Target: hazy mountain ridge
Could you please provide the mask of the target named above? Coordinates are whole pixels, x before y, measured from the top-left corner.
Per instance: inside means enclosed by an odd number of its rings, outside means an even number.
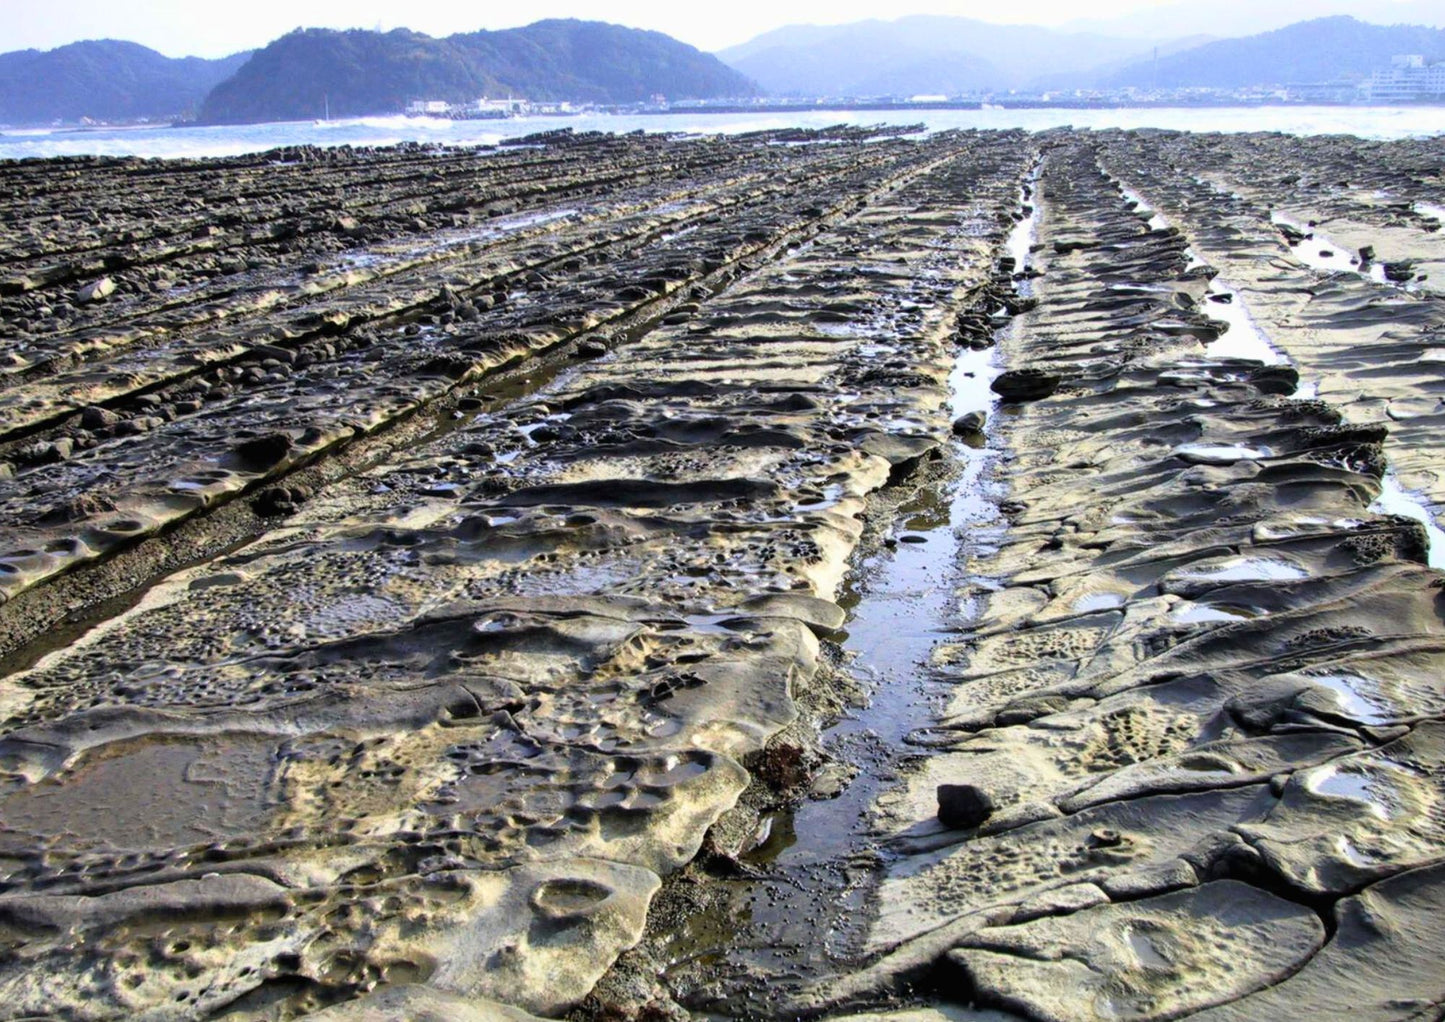
[[[1254,36],[1216,41],[1190,50],[1128,68],[1104,80],[1102,85],[1171,88],[1205,87],[1226,88],[1296,84],[1367,77],[1372,70],[1388,64],[1392,56],[1405,53],[1420,54],[1431,60],[1445,59],[1445,30],[1418,26],[1384,26],[1368,24],[1347,16],[1333,16],[1299,23]]]
[[[320,29],[298,30],[267,45],[209,95],[200,113],[203,123],[235,123],[319,117],[326,101],[334,117],[396,112],[412,99],[437,99],[457,102],[513,94],[531,99],[615,103],[637,102],[659,93],[673,99],[753,95],[757,90],[752,82],[716,58],[661,33],[570,19],[541,21],[518,29],[476,32],[436,38],[402,29],[386,32]]]
[[[671,99],[748,96],[762,90],[779,96],[838,97],[949,95],[979,91],[1214,87],[1224,89],[1358,80],[1402,52],[1445,61],[1445,28],[1370,24],[1347,16],[1323,17],[1246,37],[1189,36],[1163,40],[1060,31],[1036,26],[998,25],[971,19],[921,15],[832,26],[788,25],[711,56],[660,33],[589,21],[548,19],[521,28],[433,37],[407,30],[297,30],[256,51],[215,60],[170,58],[133,42],[102,40],[0,54],[0,123],[35,124],[86,117],[113,121],[198,115],[207,123],[238,123],[319,117],[328,106],[333,117],[394,113],[412,99],[473,100],[483,95],[607,103],[642,102],[659,93]],[[1261,0],[1262,17],[1275,9]],[[1326,0],[1332,8],[1354,0]]]
[[[1155,44],[1168,51],[1200,41],[1163,40],[1158,42],[1059,31],[1038,26],[1000,25],[964,18],[919,15],[888,21],[873,20],[836,26],[787,26],[718,53],[719,57],[772,93],[812,96],[908,95],[923,92],[953,93],[981,89],[1006,89],[1030,86],[1044,76],[1081,80],[1104,68],[1117,68],[1150,55]]]
[[[799,26],[797,33],[785,27],[736,49],[754,48],[738,57],[733,50],[722,51],[718,57],[759,84],[765,92],[778,95],[845,96],[969,90],[997,80],[1004,72],[982,55],[920,46],[901,38],[896,23],[868,21],[833,27]]]
[[[1205,34],[1217,37],[1244,37],[1268,32],[1310,19],[1346,15],[1371,24],[1386,25],[1421,25],[1445,29],[1445,5],[1438,0],[1411,0],[1388,2],[1380,0],[1310,0],[1307,11],[1302,11],[1299,0],[1213,0],[1208,4],[1184,1],[1107,18],[1080,19],[1060,26],[1063,31],[1092,32],[1120,37],[1149,38],[1170,35]]]
[[[0,54],[0,122],[22,124],[80,120],[84,117],[107,120],[173,117],[193,113],[216,84],[233,74],[248,58],[249,52],[213,60],[192,57],[170,58],[137,43],[108,39],[77,42],[48,51],[30,49]]]
[[[1071,33],[1031,26],[1003,26],[961,18],[911,16],[891,22],[866,21],[834,26],[788,26],[718,53],[722,58],[774,94],[808,96],[905,96],[923,93],[959,94],[972,91],[1211,87],[1228,89],[1362,79],[1401,53],[1418,53],[1434,60],[1445,59],[1445,30],[1419,26],[1382,26],[1341,15],[1300,22],[1273,31],[1237,38],[1186,37],[1158,40]]]

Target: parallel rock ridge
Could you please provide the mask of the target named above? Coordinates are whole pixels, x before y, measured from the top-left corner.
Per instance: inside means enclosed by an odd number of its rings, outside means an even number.
[[[865,968],[799,989],[799,1006],[864,1002],[923,981],[947,997],[1028,1019],[1167,1018],[1439,1018],[1445,985],[1422,949],[1440,940],[1445,851],[1442,584],[1422,522],[1370,510],[1389,472],[1422,466],[1410,479],[1432,527],[1440,519],[1439,442],[1394,409],[1439,416],[1440,377],[1421,368],[1445,323],[1445,306],[1427,281],[1408,287],[1305,265],[1271,224],[1270,210],[1231,193],[1278,194],[1283,174],[1322,154],[1343,161],[1359,144],[1336,138],[1301,157],[1296,139],[1109,133],[1057,141],[1046,154],[1036,196],[1040,213],[1027,284],[1036,302],[1000,341],[1009,368],[1059,379],[1055,393],[1020,395],[990,419],[1009,524],[997,551],[964,566],[984,604],[960,640],[937,647],[933,668],[956,692],[937,725],[913,736],[931,755],[876,810],[875,826],[890,856]],[[1352,181],[1292,201],[1368,224],[1385,193],[1429,195],[1413,168],[1437,144],[1384,147],[1371,173],[1352,160]],[[1405,207],[1392,213],[1390,242],[1425,253],[1439,225]],[[960,784],[983,811],[960,821],[953,812]]]
[[[37,239],[12,261],[13,365],[3,397],[13,410],[7,610],[56,614],[52,593],[124,563],[143,581],[148,548],[188,521],[201,563],[160,576],[133,604],[6,680],[4,843],[7,1012],[85,1017],[298,1014],[384,986],[414,985],[551,1014],[578,1002],[619,951],[639,938],[658,879],[687,862],[748,781],[741,763],[795,716],[791,693],[817,670],[818,633],[842,623],[832,599],[858,532],[862,497],[947,435],[939,398],[950,361],[953,302],[988,275],[1031,144],[1019,133],[856,145],[586,140],[518,155],[398,152],[335,159],[353,200],[319,231],[282,232],[238,209],[236,228],[136,241],[117,258],[105,239],[144,231],[97,214],[95,237]],[[12,168],[35,202],[78,212],[113,179],[144,177],[159,196],[217,178],[239,194],[314,180],[331,204],[331,177],[273,158],[208,167],[102,164],[79,199],[64,176]],[[585,339],[615,352],[572,369],[553,363],[515,398],[461,393],[473,379],[530,354]],[[80,278],[78,257],[103,261],[114,291],[54,309]],[[204,529],[242,492],[256,511],[212,539]],[[907,344],[870,345],[871,324],[894,323]],[[431,427],[408,431],[407,413],[446,401]],[[404,201],[403,237],[388,225]],[[327,476],[328,455],[352,470]]]
[[[841,128],[718,139],[554,135],[499,149],[288,150],[217,162],[70,160],[5,165],[0,238],[0,765],[0,1017],[282,1019],[684,1017],[689,1004],[741,1018],[816,1015],[907,1019],[1438,1018],[1445,995],[1435,953],[1445,936],[1445,612],[1430,534],[1444,500],[1437,359],[1445,302],[1433,286],[1445,144],[1347,141],[1107,132],[898,134]],[[823,907],[818,951],[764,947],[744,970],[678,966],[631,1004],[587,1000],[627,948],[666,943],[648,910],[665,884],[716,882],[693,860],[742,795],[811,690],[829,684],[843,588],[878,497],[930,463],[969,459],[972,444],[991,451],[991,493],[1007,522],[994,543],[959,546],[960,616],[924,666],[952,695],[865,817],[871,853],[841,863],[870,899]],[[960,349],[988,345],[997,325],[995,405],[955,430],[948,383]],[[1411,270],[1324,269],[1299,249],[1325,238]],[[1015,222],[1031,214],[1034,245],[1021,266],[1004,248]],[[1375,504],[1382,492],[1419,495],[1424,523]],[[740,883],[770,867],[730,862]]]

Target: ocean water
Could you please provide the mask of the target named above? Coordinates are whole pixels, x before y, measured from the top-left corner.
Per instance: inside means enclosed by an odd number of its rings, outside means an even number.
[[[1275,131],[1304,135],[1341,133],[1378,140],[1445,134],[1445,107],[1319,107],[1048,109],[757,112],[722,114],[687,112],[653,115],[593,115],[570,117],[530,117],[499,121],[465,121],[397,116],[357,118],[320,122],[284,122],[242,126],[0,130],[0,158],[99,155],[194,158],[238,155],[290,145],[387,145],[407,141],[483,145],[534,132],[569,127],[577,131],[733,133],[798,126],[816,128],[837,124],[924,123],[931,131],[955,128],[1129,128],[1152,127],[1183,130],[1232,132]]]

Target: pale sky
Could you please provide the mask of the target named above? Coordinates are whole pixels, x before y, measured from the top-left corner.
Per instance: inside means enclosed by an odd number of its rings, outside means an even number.
[[[834,24],[876,17],[894,18],[907,14],[946,14],[999,22],[1057,25],[1082,17],[1101,19],[1177,5],[1179,0],[1032,0],[1028,4],[1002,5],[996,0],[795,0],[767,3],[745,0],[710,3],[693,0],[530,0],[509,4],[471,0],[109,0],[0,0],[0,51],[29,48],[47,49],[80,39],[119,38],[140,42],[170,56],[195,55],[213,57],[260,46],[297,27],[411,28],[431,35],[519,26],[545,17],[577,17],[657,30],[708,51],[746,41],[759,33],[790,23]],[[1340,10],[1375,13],[1395,7],[1417,13],[1424,0],[1251,0],[1251,6],[1284,9],[1294,21]],[[1219,11],[1220,3],[1202,6]]]

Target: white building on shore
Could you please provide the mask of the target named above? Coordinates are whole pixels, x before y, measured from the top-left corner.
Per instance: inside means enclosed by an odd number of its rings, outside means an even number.
[[[452,103],[442,100],[413,100],[406,105],[405,112],[408,116],[430,116],[460,119],[496,119],[535,115],[564,115],[580,112],[580,108],[567,101],[536,102],[512,96],[504,98],[491,98],[484,96],[474,102]]]
[[[1398,55],[1393,57],[1389,68],[1377,69],[1362,87],[1366,97],[1371,103],[1392,103],[1445,98],[1445,63],[1427,64],[1423,55]]]
[[[479,114],[505,117],[519,116],[527,112],[529,105],[526,100],[509,96],[505,99],[491,99],[484,96],[475,103],[475,109]]]

